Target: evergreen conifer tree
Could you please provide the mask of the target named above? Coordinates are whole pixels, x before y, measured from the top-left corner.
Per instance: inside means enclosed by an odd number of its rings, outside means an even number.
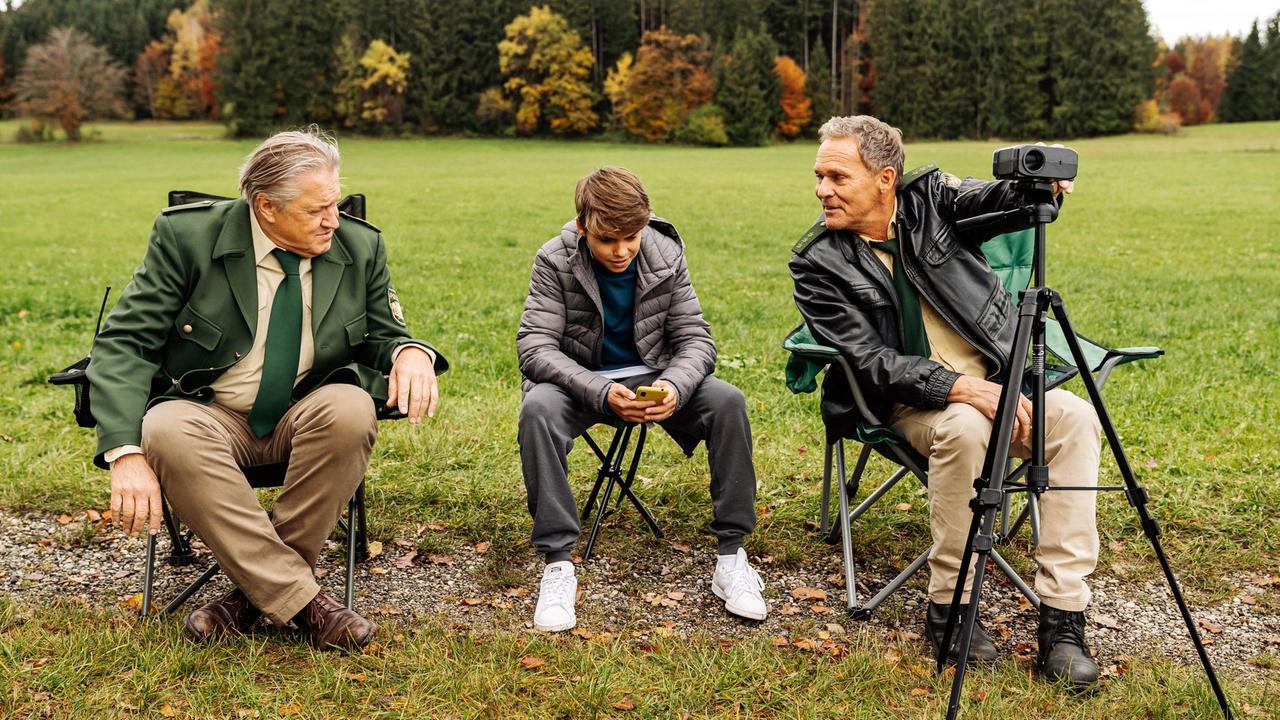
[[[1224,122],[1242,122],[1269,119],[1269,108],[1276,102],[1265,95],[1273,87],[1268,76],[1265,53],[1260,38],[1258,23],[1254,21],[1250,32],[1242,44],[1238,61],[1228,77],[1220,109],[1220,119]]]
[[[832,93],[832,78],[830,70],[830,58],[820,41],[810,55],[809,68],[806,74],[805,90],[811,101],[813,117],[810,127],[811,134],[815,135],[820,126],[837,113]]]
[[[778,49],[761,24],[753,28],[743,28],[739,30],[724,66],[716,102],[724,109],[727,117],[726,130],[731,143],[737,145],[764,145],[771,139],[774,126],[781,118],[781,85],[774,71],[774,59]]]

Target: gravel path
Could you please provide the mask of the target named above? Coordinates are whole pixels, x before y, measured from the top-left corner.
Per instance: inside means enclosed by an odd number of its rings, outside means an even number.
[[[580,569],[579,633],[583,636],[627,634],[636,637],[683,637],[698,631],[733,640],[767,637],[776,644],[821,649],[834,641],[878,637],[924,647],[920,635],[925,598],[917,581],[910,583],[866,622],[851,620],[843,611],[844,596],[838,549],[779,571],[766,557],[757,566],[766,583],[771,616],[760,623],[739,620],[727,614],[708,588],[715,557],[710,550],[648,540],[629,560],[602,551]],[[522,581],[513,587],[493,587],[489,546],[454,543],[447,552],[418,556],[415,542],[391,541],[357,571],[357,608],[375,618],[436,615],[459,629],[477,632],[530,627],[540,566],[532,552],[516,555],[518,566],[504,569],[505,575]],[[98,606],[126,605],[140,588],[145,543],[93,521],[91,512],[75,517],[0,513],[0,593],[31,604],[55,596],[78,597]],[[1089,634],[1105,673],[1122,672],[1128,655],[1155,652],[1189,664],[1198,662],[1164,582],[1156,580],[1134,588],[1104,575],[1094,579]],[[1216,668],[1280,678],[1280,615],[1265,609],[1280,606],[1280,576],[1250,574],[1228,580],[1238,591],[1229,602],[1192,608]],[[1035,613],[1006,582],[986,585],[983,618],[1004,653],[1027,663],[1034,654]],[[175,569],[162,561],[157,564],[156,599],[171,598],[182,581],[195,577],[210,555],[200,549],[201,564]],[[344,575],[336,546],[319,565],[320,581],[340,597]],[[860,598],[868,598],[861,582],[878,589],[889,572],[860,571]],[[230,588],[221,575],[183,610]],[[167,540],[160,540],[160,559],[167,553]]]

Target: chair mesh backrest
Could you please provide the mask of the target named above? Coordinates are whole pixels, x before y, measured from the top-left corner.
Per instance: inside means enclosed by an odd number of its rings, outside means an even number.
[[[1006,290],[1012,295],[1028,287],[1031,280],[1034,255],[1035,236],[1033,228],[995,236],[982,245],[981,249],[991,269],[997,274]]]

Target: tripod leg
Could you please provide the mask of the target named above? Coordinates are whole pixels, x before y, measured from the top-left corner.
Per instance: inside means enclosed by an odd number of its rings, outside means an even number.
[[[1032,325],[1040,298],[1039,290],[1031,289],[1022,292],[1019,307],[1019,318],[1009,364],[1010,371],[1002,388],[997,414],[994,420],[981,475],[974,483],[976,494],[970,504],[973,514],[942,641],[937,649],[936,668],[940,674],[945,664],[963,595],[964,586],[974,551],[980,547],[979,531],[984,521],[983,502],[990,499],[987,490],[993,487],[998,494],[1007,472],[1012,430],[1020,395],[1020,372],[1014,370],[1025,366]],[[962,682],[964,665],[967,658],[968,640],[972,632],[972,625],[966,620],[962,639],[963,649],[957,660],[956,687]],[[975,572],[975,592],[985,564],[985,553]],[[992,524],[985,526],[984,533],[990,541],[994,522],[994,513],[992,513]],[[971,595],[970,605],[976,607],[976,596]],[[1000,498],[996,498],[995,506],[998,510]]]
[[[1060,324],[1087,392],[1096,411],[1104,433],[1126,487],[1126,497],[1138,514],[1143,531],[1152,546],[1201,663],[1225,718],[1232,717],[1229,703],[1221,687],[1199,633],[1159,539],[1161,529],[1146,507],[1148,493],[1137,481],[1097,386],[1073,329],[1060,296],[1054,292],[1051,303],[1053,314]]]

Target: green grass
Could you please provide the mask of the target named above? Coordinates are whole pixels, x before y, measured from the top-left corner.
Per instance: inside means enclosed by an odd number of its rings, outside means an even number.
[[[930,718],[943,716],[951,675],[935,676],[927,659],[912,647],[862,640],[840,641],[848,656],[773,646],[768,638],[724,644],[700,635],[686,641],[624,631],[610,638],[503,632],[481,637],[454,632],[433,622],[385,627],[380,636],[384,642],[362,657],[320,653],[277,632],[265,631],[207,648],[186,642],[174,623],[138,624],[117,614],[60,603],[37,613],[0,599],[0,679],[7,689],[0,697],[0,717],[41,717],[47,708],[51,717],[275,717],[296,715],[308,718],[578,718],[599,717],[708,718]],[[1094,697],[1076,699],[1030,677],[1024,663],[1006,663],[993,670],[976,670],[966,678],[962,711],[964,718],[1212,718],[1218,706],[1197,675],[1158,659],[1128,658],[1129,669]],[[1280,687],[1273,679],[1230,688],[1237,711],[1248,706],[1246,717],[1277,718],[1272,702]],[[533,657],[544,663],[530,669],[521,659]]]
[[[445,139],[381,140],[343,141],[345,189],[369,195],[369,216],[387,236],[393,274],[412,329],[447,352],[455,369],[442,378],[442,413],[425,428],[384,424],[369,474],[374,534],[386,540],[408,523],[442,523],[465,540],[492,540],[503,557],[528,558],[526,513],[514,434],[520,391],[513,342],[533,252],[573,214],[572,189],[577,178],[600,164],[625,164],[644,178],[657,212],[675,223],[686,240],[692,275],[721,352],[718,375],[745,390],[751,411],[763,514],[749,550],[774,556],[775,568],[832,551],[803,526],[817,515],[822,454],[816,396],[791,396],[782,385],[780,338],[797,322],[786,267],[791,244],[817,215],[811,171],[814,146],[804,143],[757,149],[690,149],[600,143]],[[1178,137],[1130,136],[1072,142],[1082,157],[1077,191],[1049,232],[1049,282],[1063,294],[1081,332],[1112,345],[1160,345],[1167,357],[1119,370],[1107,386],[1108,403],[1132,462],[1152,494],[1152,510],[1165,529],[1164,542],[1193,603],[1216,601],[1232,591],[1224,579],[1236,573],[1280,570],[1280,537],[1273,531],[1280,512],[1279,367],[1280,327],[1280,223],[1274,215],[1280,123],[1195,127]],[[94,440],[70,421],[70,392],[44,385],[45,377],[86,352],[103,286],[122,289],[141,256],[150,223],[172,187],[234,194],[236,168],[253,143],[222,140],[216,125],[102,125],[99,140],[77,146],[0,144],[0,241],[7,264],[0,290],[0,506],[59,512],[106,505],[108,478],[89,464]],[[647,451],[643,469],[658,520],[675,540],[706,543],[699,530],[709,518],[704,450],[688,460],[660,433]],[[861,528],[857,551],[872,564],[915,555],[928,538],[923,512],[894,512],[893,503],[914,499],[916,489],[905,482]],[[1157,572],[1132,510],[1114,493],[1100,501],[1101,572],[1146,579]],[[738,648],[729,656],[772,666],[769,687],[744,690],[743,703],[773,716],[824,715],[767,703],[843,678],[841,669],[812,673],[808,686],[794,676],[813,669],[806,663]],[[988,176],[993,142],[910,144],[907,166],[932,161],[955,173]],[[736,681],[731,672],[712,669],[678,690],[696,715],[725,713],[713,688]],[[557,707],[571,683],[502,687]],[[639,684],[659,681],[654,669],[624,652],[613,666]],[[180,677],[213,655],[172,647],[172,676]],[[450,640],[485,658],[523,639]],[[582,489],[592,465],[580,450],[571,457],[574,485]],[[672,650],[683,662],[704,662],[715,644]],[[605,533],[605,551],[624,548],[627,538]],[[15,124],[0,123],[0,138],[11,138]],[[1103,482],[1119,480],[1105,459]],[[597,660],[574,650],[573,663]],[[1151,717],[1179,715],[1167,705]]]

